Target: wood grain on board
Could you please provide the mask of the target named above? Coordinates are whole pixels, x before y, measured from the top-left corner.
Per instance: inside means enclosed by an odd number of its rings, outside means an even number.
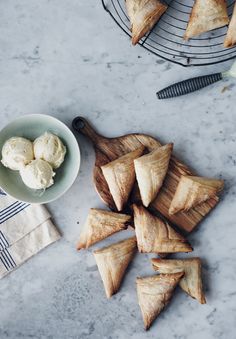
[[[105,164],[116,159],[121,156],[136,149],[143,144],[149,151],[161,146],[160,142],[154,138],[143,134],[130,134],[114,138],[107,138],[98,134],[84,118],[79,117],[73,120],[73,126],[75,130],[89,138],[92,142],[95,150],[96,158],[93,173],[93,178],[96,190],[105,204],[107,204],[112,210],[116,210],[114,202],[100,167]],[[191,232],[198,224],[211,210],[218,202],[218,197],[211,199],[192,209],[188,212],[182,212],[169,216],[168,211],[169,207],[181,175],[196,175],[187,166],[173,156],[172,155],[167,175],[161,190],[157,197],[151,205],[151,208],[162,214],[165,218],[173,223],[186,232]],[[131,196],[132,198],[130,203],[132,203],[139,199],[139,194],[136,187],[136,191]]]

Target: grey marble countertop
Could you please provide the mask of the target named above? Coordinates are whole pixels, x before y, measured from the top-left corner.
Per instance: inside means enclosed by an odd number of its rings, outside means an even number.
[[[227,69],[230,63],[210,67],[185,69],[153,56],[139,47],[132,47],[126,36],[114,24],[109,16],[103,11],[100,1],[52,0],[9,0],[0,2],[0,88],[1,127],[22,114],[41,113],[53,115],[69,125],[75,116],[82,115],[88,118],[100,132],[108,136],[115,136],[131,132],[145,132],[157,137],[163,142],[174,141],[177,155],[201,174],[216,177],[222,176],[226,181],[226,189],[220,204],[189,238],[194,248],[194,255],[200,255],[203,260],[203,277],[207,300],[207,304],[202,306],[178,290],[169,306],[148,332],[144,332],[140,310],[137,303],[135,284],[136,276],[152,274],[148,255],[137,255],[126,276],[119,293],[110,300],[106,300],[101,280],[91,250],[76,253],[75,244],[90,207],[99,207],[103,206],[93,187],[92,174],[94,155],[91,145],[82,137],[78,138],[82,153],[81,171],[72,188],[61,199],[47,205],[63,235],[62,240],[43,251],[16,271],[0,282],[0,338],[46,338],[139,339],[143,338],[208,339],[235,339],[236,309],[236,247],[235,243],[236,233],[235,213],[236,201],[236,151],[235,82],[231,80],[219,83],[198,93],[170,101],[157,101],[155,91],[173,82],[196,75]],[[94,249],[128,235],[123,232],[103,241]]]

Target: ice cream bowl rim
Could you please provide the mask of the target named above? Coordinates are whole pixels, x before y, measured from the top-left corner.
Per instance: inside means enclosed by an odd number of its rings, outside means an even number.
[[[45,192],[33,190],[25,186],[22,181],[18,171],[13,171],[4,167],[0,162],[0,187],[3,192],[15,199],[27,203],[31,203],[42,204],[54,201],[66,193],[73,184],[77,177],[80,169],[81,158],[80,147],[74,135],[67,125],[58,119],[50,115],[44,114],[27,114],[15,119],[6,125],[0,132],[0,152],[5,141],[12,136],[21,136],[29,139],[33,141],[36,137],[47,131],[54,133],[60,137],[67,148],[67,152],[64,163],[61,166],[56,172],[55,181],[54,185],[45,190]]]

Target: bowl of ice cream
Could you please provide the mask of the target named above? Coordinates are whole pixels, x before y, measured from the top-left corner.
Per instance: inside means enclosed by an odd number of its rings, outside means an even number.
[[[66,125],[52,116],[39,114],[33,114],[20,117],[7,125],[0,132],[0,186],[3,191],[14,198],[18,200],[30,203],[46,203],[55,200],[65,193],[71,186],[75,180],[78,174],[80,165],[80,152],[78,143],[74,135]]]

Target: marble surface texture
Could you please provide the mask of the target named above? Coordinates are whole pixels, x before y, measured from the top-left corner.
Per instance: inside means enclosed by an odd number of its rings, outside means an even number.
[[[130,267],[119,292],[110,301],[106,300],[101,280],[92,253],[93,249],[127,236],[127,232],[120,233],[104,241],[88,251],[76,252],[75,244],[90,207],[104,207],[92,185],[92,173],[94,154],[92,147],[83,137],[78,137],[82,153],[81,171],[72,188],[61,199],[47,205],[63,235],[62,240],[43,251],[16,271],[0,282],[0,339],[30,338],[65,339],[73,338],[112,339],[174,338],[179,339],[235,339],[236,311],[236,225],[235,218],[236,196],[236,149],[235,80],[227,80],[195,94],[169,101],[157,101],[155,91],[171,83],[189,77],[227,69],[231,63],[209,67],[185,69],[153,56],[139,47],[132,47],[128,39],[114,24],[111,19],[103,10],[99,0],[78,1],[74,0],[9,0],[0,2],[0,89],[1,127],[22,114],[43,113],[57,117],[70,126],[73,118],[78,115],[86,116],[100,132],[108,136],[115,136],[131,132],[145,132],[157,137],[163,142],[174,141],[175,153],[202,175],[222,177],[226,180],[226,188],[219,205],[189,238],[194,248],[194,255],[200,255],[203,261],[203,278],[207,301],[206,305],[200,305],[178,289],[171,303],[148,332],[144,332],[140,310],[137,303],[135,284],[136,276],[152,274],[149,259],[152,255],[138,254]]]

